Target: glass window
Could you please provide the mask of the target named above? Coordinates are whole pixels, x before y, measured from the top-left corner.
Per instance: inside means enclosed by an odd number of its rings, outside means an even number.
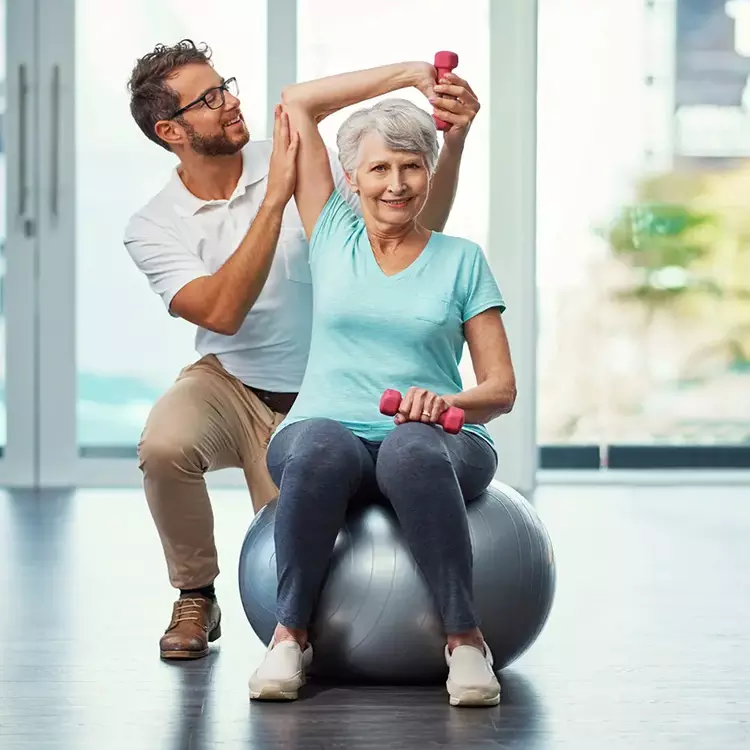
[[[0,135],[0,205],[2,209],[0,213],[0,447],[5,447],[7,438],[6,401],[5,397],[6,345],[4,303],[4,292],[6,273],[6,265],[5,254],[7,233],[6,232],[6,148],[4,136]],[[0,79],[3,83],[0,89],[0,123],[4,122],[6,115],[6,98],[5,91],[6,69],[6,4],[4,0],[0,0]],[[0,132],[5,132],[3,127]]]
[[[750,2],[715,0],[656,0],[650,3],[589,0],[540,0],[538,52],[538,283],[540,316],[538,433],[540,443],[736,444],[750,441],[750,228],[746,204],[750,173]]]
[[[130,0],[126,3],[103,3],[98,0],[76,0],[76,37],[77,301],[77,327],[78,443],[82,446],[136,445],[152,402],[170,385],[181,368],[196,358],[193,346],[194,327],[184,321],[172,319],[133,263],[122,245],[123,228],[131,215],[162,188],[177,160],[170,154],[146,139],[131,119],[126,83],[136,59],[159,43],[175,43],[184,37],[206,42],[213,49],[215,65],[222,75],[238,77],[245,118],[253,138],[266,137],[266,0],[228,0],[215,9],[202,0]]]
[[[456,3],[449,0],[385,0],[372,4],[353,4],[347,0],[298,0],[298,80],[305,80],[407,60],[433,61],[436,51],[454,50],[460,58],[456,73],[469,82],[483,107],[472,126],[463,157],[460,185],[445,233],[468,237],[486,249],[488,225],[489,71],[489,0],[467,0],[456,13]],[[321,132],[327,144],[334,149],[337,130],[347,116],[361,104],[340,111],[322,122]],[[429,103],[415,88],[388,95],[404,97],[431,111]],[[467,350],[461,369],[465,387],[471,387],[475,381]]]

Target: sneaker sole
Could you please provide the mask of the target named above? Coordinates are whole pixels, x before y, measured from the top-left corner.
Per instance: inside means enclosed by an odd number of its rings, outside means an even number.
[[[447,687],[450,695],[450,705],[455,706],[497,706],[500,702],[500,691],[489,689],[466,689],[462,690],[454,686],[449,683]]]
[[[293,701],[298,699],[298,694],[299,690],[305,683],[304,678],[293,682],[281,683],[270,683],[256,689],[250,688],[250,700],[283,701]]]

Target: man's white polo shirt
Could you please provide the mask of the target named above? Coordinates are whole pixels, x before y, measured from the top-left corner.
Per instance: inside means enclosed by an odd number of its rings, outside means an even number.
[[[124,246],[168,309],[175,294],[189,282],[217,271],[237,248],[248,230],[265,195],[272,147],[272,141],[250,141],[243,150],[243,172],[230,200],[201,201],[185,187],[175,168],[167,185],[129,220],[125,233]],[[232,336],[224,336],[199,327],[196,333],[195,347],[200,356],[215,354],[226,370],[247,385],[278,392],[299,391],[309,352],[312,311],[312,291],[307,241],[293,197],[285,209],[278,245],[265,286],[237,333]],[[336,185],[355,210],[360,213],[359,199],[348,188],[338,158],[331,152],[330,159]]]

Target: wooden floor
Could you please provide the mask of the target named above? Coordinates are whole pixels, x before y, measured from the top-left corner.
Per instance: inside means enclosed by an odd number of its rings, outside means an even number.
[[[65,494],[0,494],[0,749],[199,750],[206,748],[328,748],[357,749],[499,748],[597,750],[664,748],[727,750],[750,749],[750,491],[746,488],[670,488],[541,488],[535,503],[551,532],[558,563],[558,594],[548,625],[531,651],[502,674],[503,702],[497,709],[451,709],[443,689],[376,689],[311,686],[303,700],[291,705],[249,704],[246,680],[264,650],[246,623],[236,589],[236,556],[251,515],[243,492],[214,492],[218,537],[224,570],[216,585],[224,611],[224,635],[207,659],[182,665],[161,663],[156,643],[170,616],[173,593],[166,582],[160,548],[140,492],[85,491]]]

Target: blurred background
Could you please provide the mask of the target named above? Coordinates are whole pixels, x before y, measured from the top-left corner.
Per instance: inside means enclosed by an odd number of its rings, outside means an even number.
[[[536,66],[536,167],[535,244],[520,250],[535,255],[537,329],[535,382],[520,385],[533,392],[540,469],[740,468],[750,466],[750,214],[746,209],[750,172],[750,0],[539,0]],[[210,44],[220,74],[238,77],[244,114],[254,140],[268,137],[268,116],[277,92],[268,91],[268,67],[293,43],[298,80],[405,59],[431,59],[437,49],[455,49],[462,58],[457,72],[469,81],[484,106],[468,140],[458,196],[447,232],[471,237],[496,258],[505,248],[487,247],[493,213],[488,156],[503,132],[491,121],[491,0],[463,0],[458,13],[450,0],[380,0],[350,13],[346,0],[284,0],[297,22],[291,42],[270,31],[267,0],[135,0],[114,4],[102,1],[0,0],[0,108],[3,120],[0,160],[0,199],[3,203],[0,313],[10,284],[17,290],[12,313],[0,318],[0,440],[5,447],[21,434],[16,452],[28,465],[29,484],[44,471],[43,434],[58,433],[57,420],[74,414],[74,425],[59,430],[58,448],[81,457],[132,457],[148,410],[184,366],[195,358],[192,325],[169,317],[122,247],[122,233],[128,217],[163,186],[175,161],[145,139],[130,118],[125,83],[136,58],[160,42],[172,43],[186,36]],[[22,232],[19,190],[28,191],[31,212],[46,202],[45,174],[50,138],[60,138],[61,163],[71,165],[70,230],[62,238]],[[55,98],[42,64],[47,37],[63,47],[75,70]],[[37,332],[36,348],[4,345],[12,326],[31,336],[41,309],[47,320],[72,318],[71,335]],[[64,253],[75,270],[68,281],[19,293],[36,279],[47,258]],[[36,373],[48,350],[60,354],[60,391],[45,395],[59,381]],[[8,157],[8,131],[18,140],[25,127],[24,166]],[[72,129],[60,133],[45,114],[47,105],[68,118]],[[332,146],[344,111],[324,124],[325,137]],[[12,395],[4,384],[15,376],[17,399],[5,415]],[[14,281],[12,256],[33,253],[34,263],[17,260]],[[25,83],[18,62],[33,53]],[[467,386],[474,380],[468,357],[462,365]],[[45,414],[44,399],[55,404],[52,417]],[[393,33],[394,17],[409,33]],[[64,369],[74,367],[75,378],[66,380]]]

